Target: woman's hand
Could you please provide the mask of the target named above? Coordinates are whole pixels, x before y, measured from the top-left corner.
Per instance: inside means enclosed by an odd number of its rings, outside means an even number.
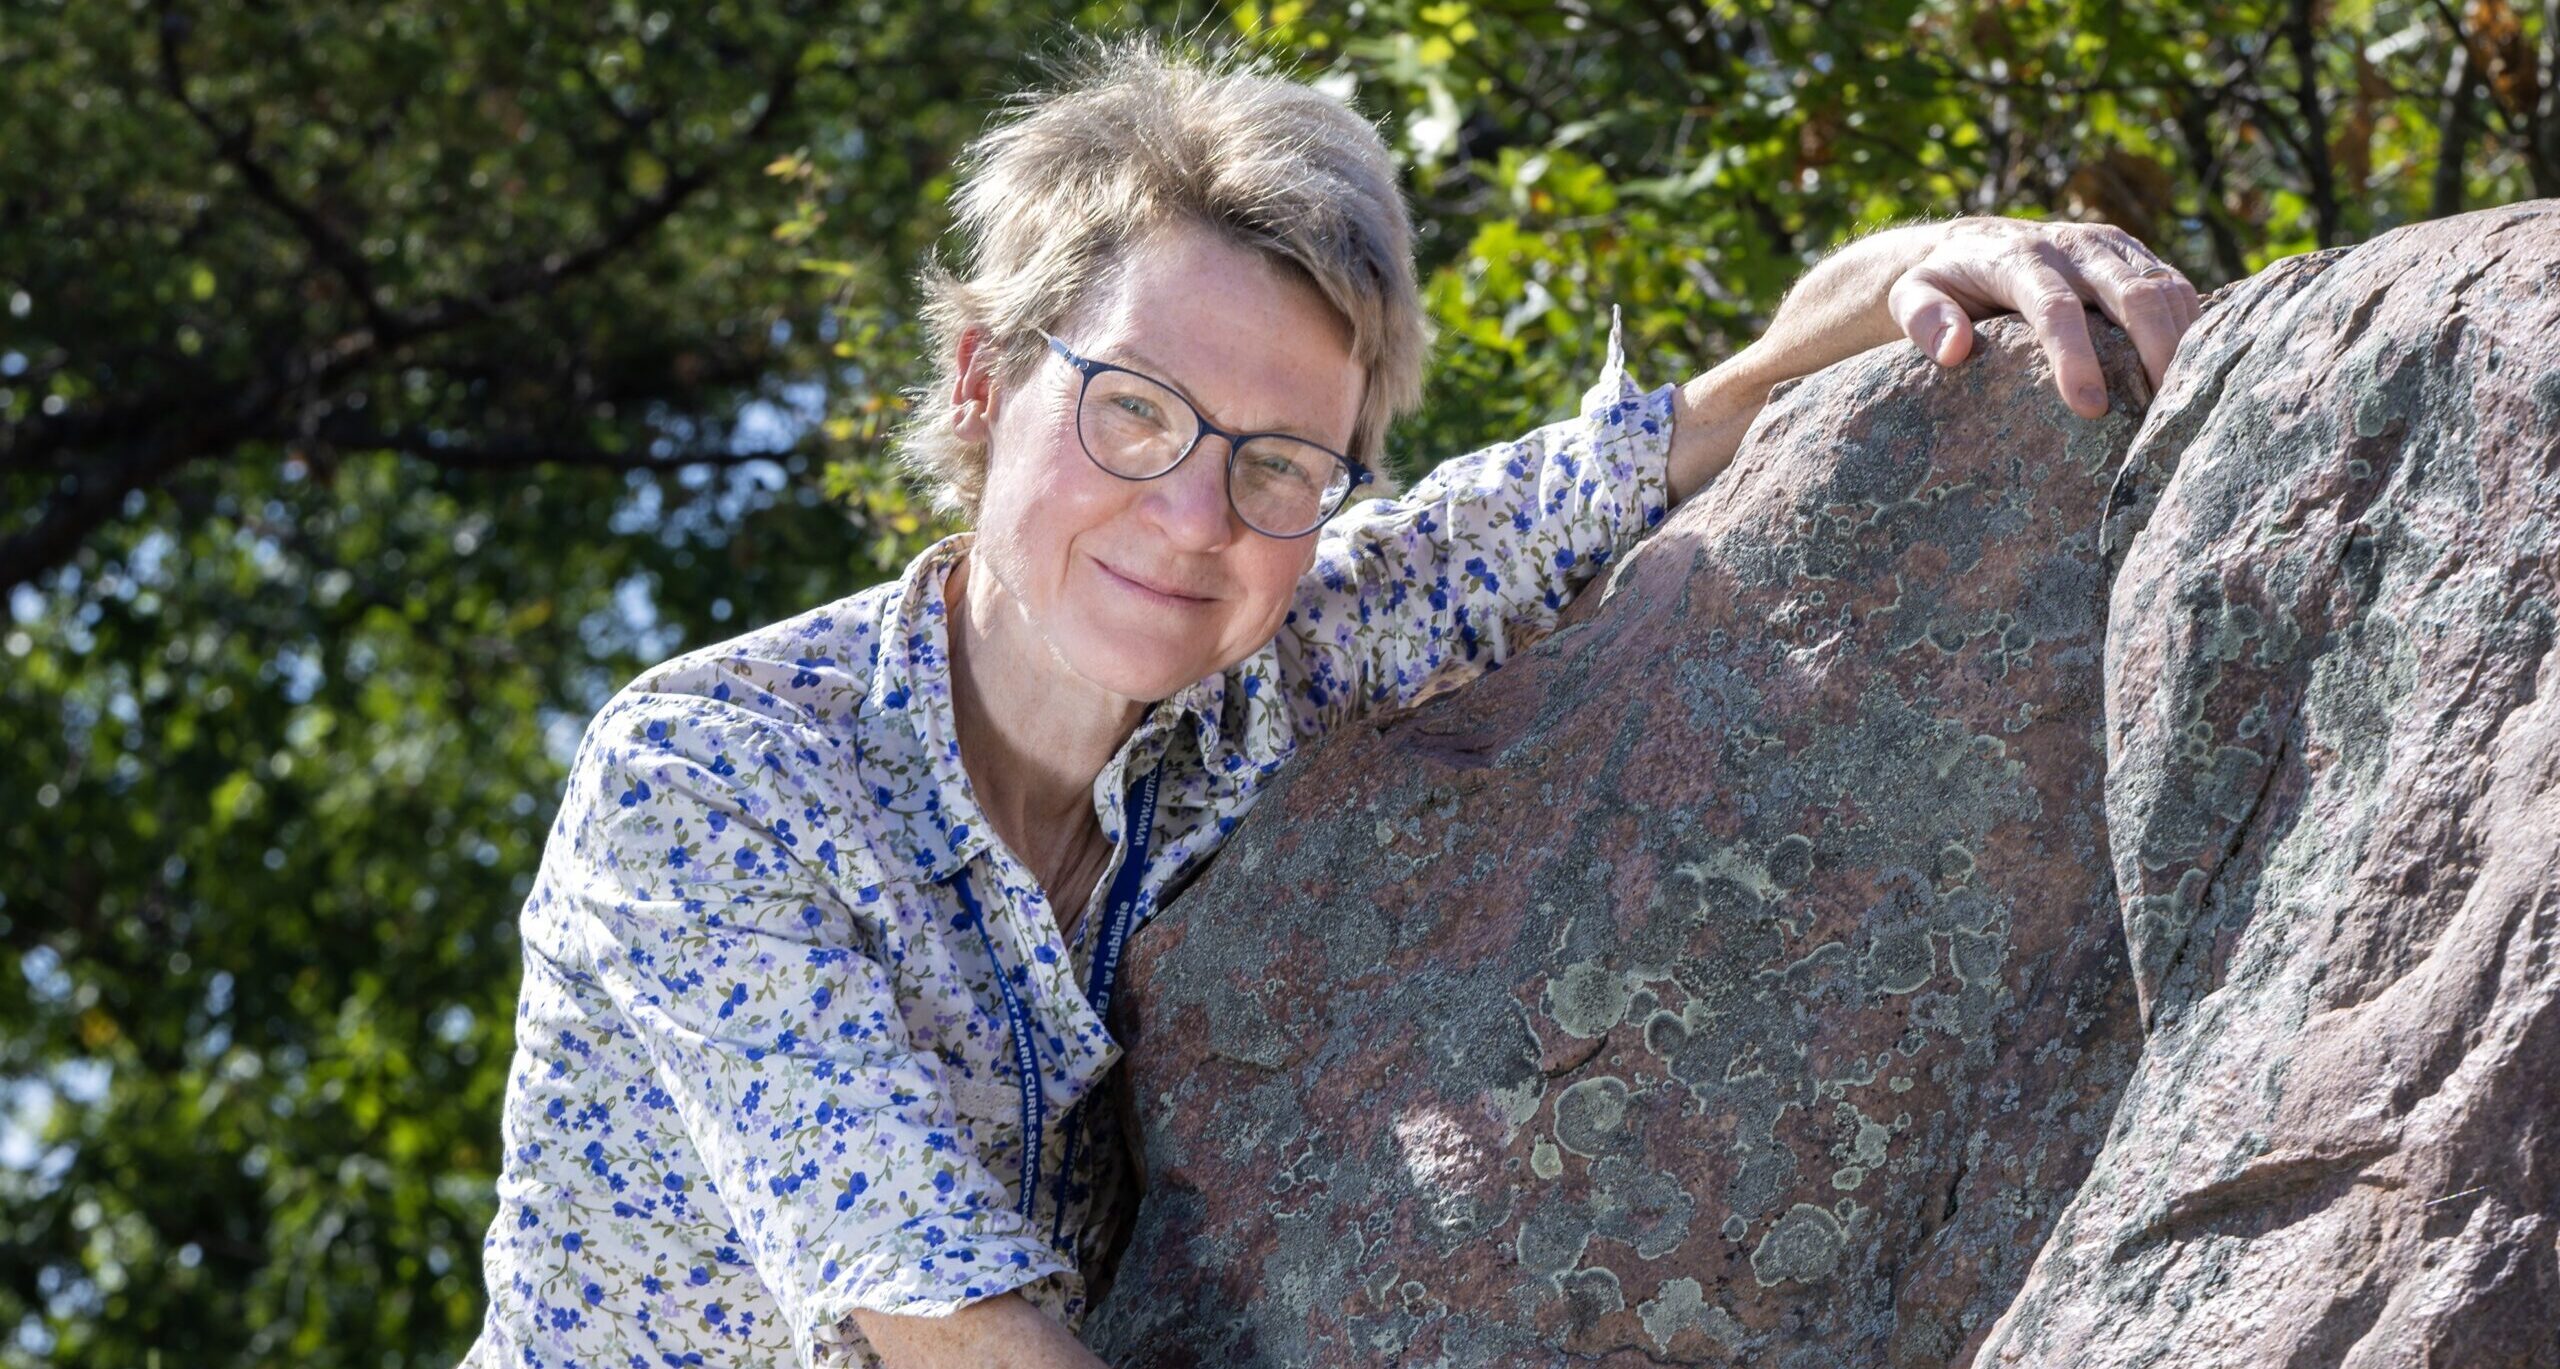
[[[1905,336],[1941,365],[1957,365],[1971,353],[1974,320],[2015,311],[2029,319],[2055,372],[2057,390],[2076,414],[2096,419],[2109,405],[2084,309],[2096,306],[2130,333],[2154,388],[2161,384],[2179,339],[2200,314],[2194,287],[2125,232],[2110,226],[1984,217],[1890,229],[1853,242],[1815,266],[1793,287],[1763,338],[1684,386],[1676,409],[1669,478],[1675,503],[1701,488],[1728,462],[1774,386]]]
[[[879,1358],[893,1369],[980,1369],[991,1364],[1021,1369],[1107,1369],[1106,1364],[1083,1346],[1071,1331],[1014,1291],[969,1304],[944,1317],[903,1316],[857,1311],[851,1317]]]
[[[2111,225],[2034,222],[1995,217],[1952,221],[1926,257],[1896,278],[1887,295],[1886,306],[1903,333],[1941,365],[1954,366],[1970,353],[1973,320],[2011,311],[2029,319],[2052,366],[2062,396],[2074,412],[2091,419],[2105,414],[2109,403],[2084,310],[2093,304],[2126,330],[2135,344],[2154,390],[2161,385],[2179,339],[2201,312],[2193,284],[2124,231]]]

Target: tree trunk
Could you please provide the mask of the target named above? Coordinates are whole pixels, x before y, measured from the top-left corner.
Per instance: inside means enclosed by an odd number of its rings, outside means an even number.
[[[2469,145],[2478,130],[2480,89],[2470,46],[2457,31],[2438,115],[2438,146],[2429,217],[2442,218],[2462,211],[2465,187],[2465,166]]]

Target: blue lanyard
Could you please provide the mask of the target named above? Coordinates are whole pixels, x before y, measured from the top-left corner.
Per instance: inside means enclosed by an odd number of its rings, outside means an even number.
[[[1144,873],[1165,759],[1130,792],[1125,804],[1123,861],[1110,887],[1086,996],[1097,1018],[1106,1022],[1122,951],[1140,916]],[[954,876],[955,889],[978,930],[997,984],[1014,1041],[1024,1139],[1017,1211],[1029,1222],[1034,1215],[1045,1133],[1045,1097],[1038,1080],[1038,1057],[1031,1020],[1013,980],[996,955],[986,918],[963,869]],[[1051,1244],[1061,1242],[1068,1181],[1076,1161],[1082,1129],[1073,1125],[1082,1108],[1070,1111],[1068,1148],[1056,1184]]]

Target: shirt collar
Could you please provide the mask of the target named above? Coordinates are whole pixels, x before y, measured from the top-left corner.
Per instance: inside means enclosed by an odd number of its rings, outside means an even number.
[[[876,651],[858,741],[870,798],[895,849],[883,855],[888,870],[928,881],[947,879],[993,842],[993,832],[969,785],[959,751],[951,687],[946,586],[949,572],[976,534],[962,530],[928,547],[909,563],[886,604],[875,639]],[[1231,678],[1256,673],[1264,676],[1249,692],[1277,704],[1276,653],[1268,644],[1240,665],[1182,687],[1148,713],[1104,776],[1113,777],[1115,767],[1154,762],[1168,743],[1166,720],[1189,719],[1205,766],[1212,775],[1240,767],[1224,761],[1229,752],[1261,752],[1269,747],[1237,747],[1224,728]],[[1117,842],[1118,805],[1103,808],[1105,831]],[[1276,758],[1239,754],[1239,761],[1262,762]],[[1115,785],[1124,790],[1130,779],[1123,769]]]

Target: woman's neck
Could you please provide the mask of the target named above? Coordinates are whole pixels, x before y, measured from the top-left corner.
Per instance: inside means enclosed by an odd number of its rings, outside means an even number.
[[[1039,873],[1050,873],[1091,831],[1093,783],[1143,717],[1147,704],[1107,692],[1076,676],[1042,639],[994,575],[981,573],[965,550],[950,570],[945,591],[954,711],[962,759],[981,809],[1010,847]]]

